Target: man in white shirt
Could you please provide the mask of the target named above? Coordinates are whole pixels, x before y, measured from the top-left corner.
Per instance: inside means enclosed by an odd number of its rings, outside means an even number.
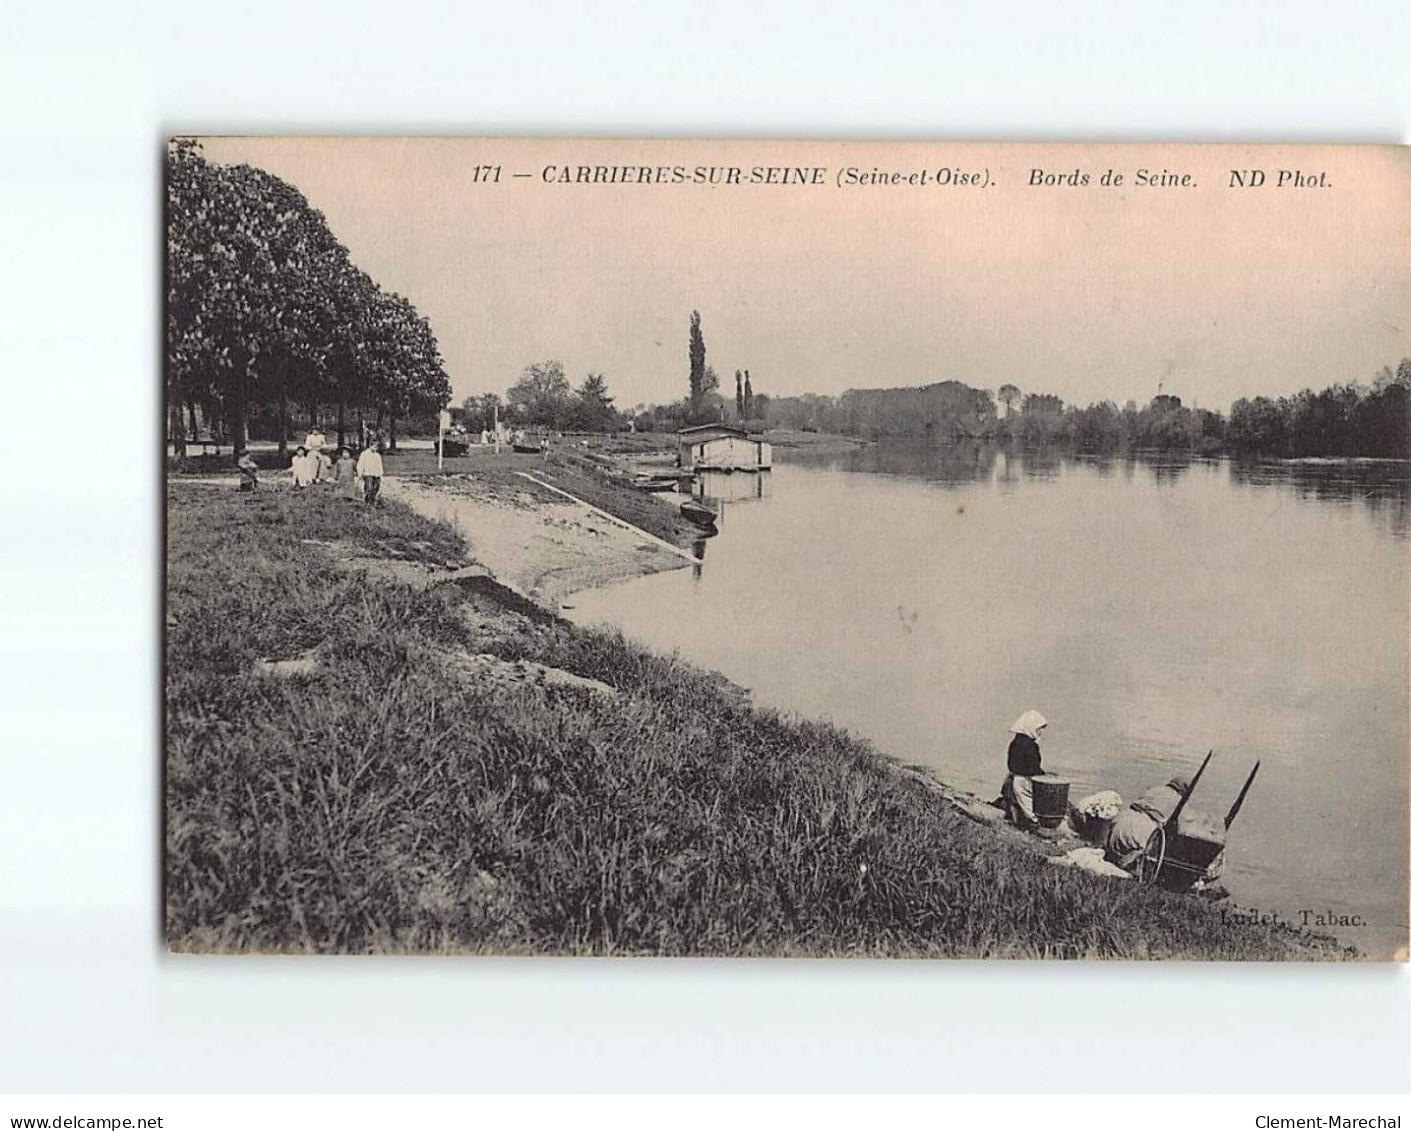
[[[379,443],[378,447],[365,447],[359,456],[356,466],[356,472],[363,482],[365,503],[374,503],[377,499],[384,470]]]

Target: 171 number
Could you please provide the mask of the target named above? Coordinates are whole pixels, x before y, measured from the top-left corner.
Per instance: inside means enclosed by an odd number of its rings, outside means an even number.
[[[472,183],[499,183],[501,178],[501,165],[478,165],[473,167],[472,176]]]

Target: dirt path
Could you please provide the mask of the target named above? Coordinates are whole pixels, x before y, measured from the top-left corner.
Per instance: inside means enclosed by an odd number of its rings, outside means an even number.
[[[384,482],[383,493],[406,504],[425,517],[452,523],[469,542],[473,558],[489,569],[497,581],[550,608],[558,609],[563,598],[574,592],[662,570],[685,567],[683,559],[594,513],[590,508],[566,501],[549,503],[527,491],[512,493],[464,476],[439,479],[435,484],[389,476]]]

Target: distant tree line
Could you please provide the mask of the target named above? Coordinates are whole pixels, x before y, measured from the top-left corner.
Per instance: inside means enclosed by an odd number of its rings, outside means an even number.
[[[708,399],[705,407],[692,405],[688,398],[670,404],[645,406],[633,415],[633,427],[640,432],[670,432],[696,424],[717,422],[730,424],[752,431],[759,431],[771,426],[769,419],[772,415],[773,398],[766,394],[753,392],[752,388],[747,399],[742,395],[731,402],[717,396]]]
[[[497,421],[512,426],[576,431],[611,432],[626,426],[626,418],[614,406],[605,378],[601,373],[588,373],[576,389],[572,386],[561,361],[550,360],[527,365],[503,399],[495,393],[467,397],[461,407],[463,422],[471,432],[494,429]]]
[[[994,438],[996,431],[995,401],[989,391],[972,388],[959,381],[946,381],[923,386],[879,389],[851,389],[837,397],[808,394],[797,397],[776,397],[768,403],[767,425],[872,438],[923,438],[946,441],[967,438]]]
[[[1228,416],[1208,409],[1185,406],[1178,396],[1162,393],[1140,408],[1133,400],[1120,407],[1110,400],[1078,408],[1051,394],[1026,394],[1010,383],[998,389],[998,403],[1007,410],[1001,417],[991,393],[952,380],[919,387],[848,391],[837,397],[809,394],[769,399],[763,421],[768,426],[877,438],[977,439],[1015,443],[1027,448],[1061,445],[1087,451],[1152,450],[1296,457],[1309,456],[1358,456],[1407,458],[1411,453],[1411,359],[1403,359],[1395,371],[1386,366],[1369,385],[1337,384],[1318,392],[1307,390],[1290,397],[1239,399]]]
[[[1104,401],[1082,408],[1064,405],[1060,398],[1051,395],[1023,396],[1021,411],[1009,415],[997,423],[996,436],[1030,449],[1056,443],[1085,451],[1113,451],[1121,449],[1180,451],[1214,454],[1224,449],[1225,420],[1218,412],[1184,406],[1179,397],[1162,394],[1140,409],[1132,400],[1120,408],[1114,402]]]
[[[1226,434],[1228,446],[1235,451],[1292,457],[1323,456],[1407,457],[1411,450],[1411,359],[1403,359],[1394,372],[1386,366],[1367,388],[1340,383],[1316,392],[1307,389],[1291,397],[1240,399],[1232,406]]]
[[[494,428],[496,419],[512,425],[577,431],[608,432],[631,426],[640,431],[674,431],[693,424],[726,421],[763,429],[771,398],[755,391],[749,370],[735,370],[736,389],[733,404],[721,395],[718,374],[706,360],[706,347],[700,313],[692,310],[687,325],[687,380],[684,397],[667,405],[640,406],[629,415],[616,408],[603,374],[590,372],[575,389],[561,361],[553,360],[528,365],[503,396],[490,392],[466,398],[457,413],[471,432]]]
[[[450,400],[450,385],[431,326],[406,297],[386,291],[353,263],[320,214],[292,185],[255,167],[211,163],[192,140],[178,140],[169,148],[167,162],[166,384],[169,431],[179,464],[184,460],[187,437],[205,429],[231,441],[239,453],[252,432],[275,436],[284,451],[295,415],[316,424],[324,407],[334,409],[339,445],[354,422],[375,414],[376,427],[386,426],[395,444],[396,420],[436,412]]]

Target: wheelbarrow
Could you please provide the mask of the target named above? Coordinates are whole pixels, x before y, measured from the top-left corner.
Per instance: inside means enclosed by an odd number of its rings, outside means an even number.
[[[1207,755],[1190,786],[1167,821],[1151,832],[1137,867],[1137,876],[1141,881],[1176,891],[1187,891],[1204,876],[1225,848],[1226,835],[1242,807],[1260,767],[1258,760],[1220,827],[1215,822],[1191,820],[1182,826],[1181,819],[1184,809],[1213,755],[1213,749]]]

